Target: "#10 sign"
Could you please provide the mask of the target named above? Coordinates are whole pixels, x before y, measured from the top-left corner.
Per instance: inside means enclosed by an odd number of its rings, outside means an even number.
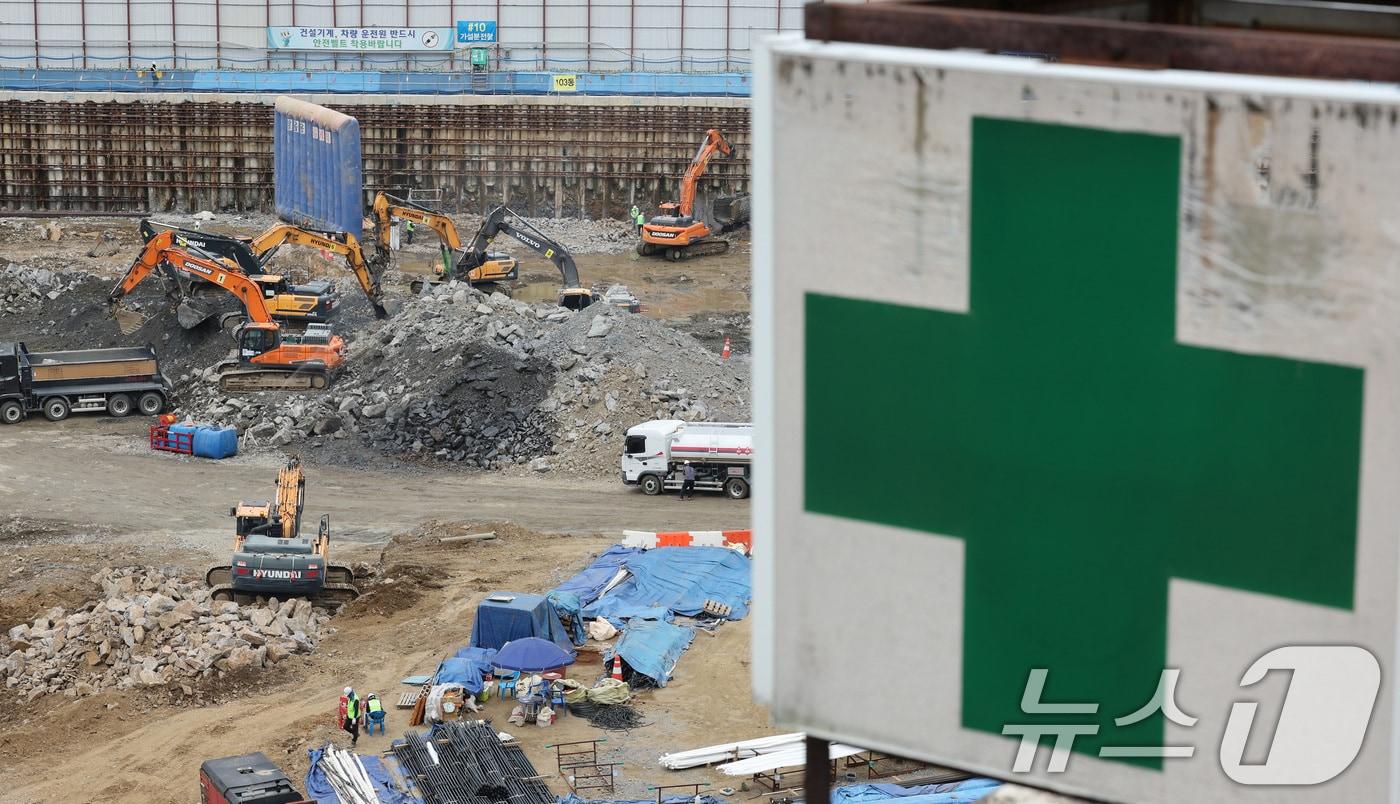
[[[1397,801],[1393,762],[1400,510],[1400,284],[1400,234],[1386,212],[1400,208],[1400,107],[1392,88],[1215,74],[1077,67],[971,54],[778,39],[755,63],[755,375],[765,487],[756,503],[756,611],[755,689],[784,727],[1040,786],[1117,801]]]

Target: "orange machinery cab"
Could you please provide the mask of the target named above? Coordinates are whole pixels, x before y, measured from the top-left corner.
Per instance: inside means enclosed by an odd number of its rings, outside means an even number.
[[[680,215],[679,205],[673,202],[660,204],[661,215],[654,217],[643,226],[641,237],[644,242],[660,246],[688,246],[694,241],[707,237],[712,233],[705,223],[692,217]]]
[[[330,334],[330,328],[324,325],[309,325],[305,333],[293,334],[283,332],[279,326],[273,323],[252,322],[245,325],[239,335],[239,361],[263,366],[295,366],[322,363],[327,371],[334,371],[343,364],[345,347],[343,339],[339,336]]]

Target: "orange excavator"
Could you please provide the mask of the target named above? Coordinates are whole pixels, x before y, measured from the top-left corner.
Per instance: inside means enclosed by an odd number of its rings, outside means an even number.
[[[441,277],[440,281],[454,279],[467,282],[474,286],[512,281],[519,277],[518,262],[508,254],[469,252],[452,219],[446,214],[426,209],[381,191],[376,194],[371,211],[375,228],[378,253],[386,256],[389,252],[394,218],[429,227],[439,238],[443,266],[436,273]],[[420,279],[410,283],[411,291],[418,293],[426,283]]]
[[[175,271],[222,288],[240,300],[248,320],[234,329],[238,346],[236,359],[223,361],[216,368],[220,375],[220,388],[231,391],[300,390],[328,387],[333,373],[343,364],[345,345],[341,338],[332,334],[329,325],[312,324],[301,334],[286,333],[269,313],[263,298],[263,289],[246,275],[232,269],[212,256],[191,248],[178,248],[173,245],[175,233],[167,231],[152,238],[124,276],[108,295],[109,304],[115,305],[156,270]]]
[[[718,155],[725,157],[732,155],[734,149],[717,129],[709,129],[700,147],[690,163],[680,183],[681,201],[661,204],[661,213],[643,225],[637,252],[644,256],[661,255],[674,262],[696,257],[723,253],[728,250],[729,242],[712,237],[716,232],[705,222],[695,217],[695,203],[698,181],[703,175],[711,159]],[[719,221],[721,227],[729,221]]]

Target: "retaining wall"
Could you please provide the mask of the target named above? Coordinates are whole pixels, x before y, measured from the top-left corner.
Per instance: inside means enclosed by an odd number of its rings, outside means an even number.
[[[712,161],[701,189],[702,197],[749,192],[749,111],[747,101],[735,99],[528,98],[500,96],[420,97],[360,96],[311,98],[358,118],[362,134],[366,204],[378,189],[405,196],[410,190],[440,191],[448,211],[481,211],[503,201],[526,215],[617,217],[635,203],[648,210],[676,196],[678,180],[708,127],[720,128],[736,147],[734,158]],[[272,211],[272,95],[189,95],[179,96],[126,93],[18,93],[7,93],[0,105],[0,211],[102,212]]]

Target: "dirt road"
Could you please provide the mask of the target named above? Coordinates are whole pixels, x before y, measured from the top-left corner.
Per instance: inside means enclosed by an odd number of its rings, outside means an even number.
[[[77,415],[57,425],[38,418],[0,429],[0,492],[10,513],[22,512],[26,519],[73,526],[100,525],[105,537],[145,545],[153,540],[187,549],[223,553],[230,542],[227,509],[241,498],[262,499],[269,495],[281,457],[273,452],[217,462],[149,451],[146,444],[146,422]],[[572,534],[603,533],[616,538],[621,530],[724,529],[748,527],[748,504],[712,495],[681,503],[674,495],[648,497],[622,483],[539,476],[517,477],[434,468],[411,472],[386,472],[315,466],[314,454],[307,454],[309,473],[308,514],[330,513],[337,543],[377,544],[428,519],[485,521],[507,519],[534,530]]]

